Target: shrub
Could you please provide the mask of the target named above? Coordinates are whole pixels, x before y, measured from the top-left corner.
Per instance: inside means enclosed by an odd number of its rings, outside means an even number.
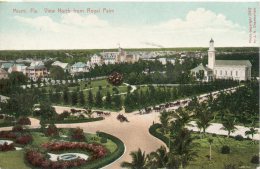
[[[15,132],[22,132],[23,131],[23,127],[20,125],[15,125],[14,127],[13,125],[12,131]]]
[[[237,168],[235,164],[225,164],[224,167],[224,169],[236,169]]]
[[[107,143],[107,138],[103,137],[102,137],[100,141],[102,143]]]
[[[233,138],[235,138],[235,140],[239,141],[243,141],[244,139],[242,135],[237,135]]]
[[[251,162],[251,163],[255,164],[259,164],[260,159],[259,161],[259,155],[254,155],[253,157],[252,155]]]
[[[68,111],[64,111],[64,112],[58,115],[57,118],[59,120],[64,120],[64,118],[66,118],[70,116],[70,113]]]
[[[31,122],[29,118],[27,117],[21,117],[19,118],[17,123],[20,125],[31,125]]]
[[[53,136],[51,137],[55,136],[58,136],[59,135],[59,131],[57,127],[53,124],[50,124],[47,129],[46,131],[46,135],[49,136]]]
[[[72,140],[81,141],[85,141],[85,136],[83,130],[84,129],[77,128],[75,129],[71,129],[71,138]]]
[[[1,131],[0,134],[0,138],[13,139],[17,138],[16,137],[16,134],[10,131]]]
[[[4,115],[0,114],[0,119],[4,119]]]
[[[15,150],[14,144],[13,143],[9,144],[5,142],[4,144],[0,145],[0,151],[6,151]]]
[[[223,154],[229,154],[230,152],[230,147],[226,145],[224,145],[223,147],[222,145],[221,152]]]
[[[33,139],[31,135],[21,135],[23,136],[19,136],[18,139],[17,137],[15,141],[16,143],[25,145],[31,143]]]
[[[217,137],[217,135],[218,134],[214,133],[213,132],[212,137]]]

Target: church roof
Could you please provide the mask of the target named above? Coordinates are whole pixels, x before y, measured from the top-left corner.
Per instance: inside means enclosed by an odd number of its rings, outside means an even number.
[[[216,66],[220,66],[218,65],[225,66],[252,66],[251,62],[248,60],[216,60],[215,63]]]
[[[201,70],[208,71],[213,71],[211,69],[205,66],[201,63],[201,64],[196,67],[190,70],[193,72],[197,72]]]

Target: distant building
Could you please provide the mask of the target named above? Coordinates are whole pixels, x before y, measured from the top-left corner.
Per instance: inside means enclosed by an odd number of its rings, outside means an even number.
[[[44,66],[44,63],[41,61],[32,61],[30,65],[31,66]]]
[[[23,64],[14,64],[13,66],[8,69],[8,73],[16,72],[20,72],[24,74],[25,76],[26,74],[26,68],[28,67]]]
[[[8,72],[1,68],[0,69],[0,79],[8,79]]]
[[[3,63],[1,66],[1,68],[7,71],[9,71],[7,70],[15,64],[13,63]]]
[[[79,73],[88,72],[89,70],[87,64],[86,64],[82,62],[78,62],[76,63],[71,66],[71,71],[70,69],[71,74],[75,75],[75,74]]]
[[[94,54],[91,58],[90,62],[92,66],[93,65],[100,65],[104,62],[103,61],[102,57],[97,55],[98,54]]]
[[[209,68],[205,66],[201,63],[200,65],[193,69],[191,69],[191,73],[195,76],[196,80],[201,81],[208,82],[213,80],[213,75],[214,77],[212,69]]]
[[[43,65],[37,65],[35,66],[30,66],[26,68],[26,73],[27,77],[35,81],[39,79],[39,78],[43,78],[47,76],[48,74],[47,68]]]
[[[64,63],[59,61],[56,61],[52,63],[52,66],[57,66],[62,68],[65,72],[70,70],[70,65],[68,63]]]
[[[199,71],[205,71],[205,68],[212,71],[213,73],[213,78],[209,80],[218,79],[230,79],[242,81],[251,79],[251,69],[252,65],[250,61],[248,60],[215,60],[215,54],[214,41],[212,38],[210,41],[210,46],[208,52],[208,65],[207,67],[203,67],[200,65],[192,70],[194,73],[194,70]],[[204,72],[205,76],[207,75],[207,72]]]

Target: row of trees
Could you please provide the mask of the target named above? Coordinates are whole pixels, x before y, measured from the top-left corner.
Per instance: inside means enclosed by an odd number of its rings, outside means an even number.
[[[156,87],[149,85],[146,90],[142,90],[142,88],[140,88],[134,92],[132,93],[127,93],[126,98],[125,96],[124,104],[127,112],[130,112],[134,110],[141,109],[148,106],[153,106],[159,104],[168,102],[176,100],[185,97],[189,97],[203,93],[211,92],[216,90],[220,90],[226,88],[232,87],[233,86],[238,85],[238,82],[229,80],[219,80],[209,83],[203,83],[191,85],[179,85],[175,87],[168,87],[164,86],[160,87]]]

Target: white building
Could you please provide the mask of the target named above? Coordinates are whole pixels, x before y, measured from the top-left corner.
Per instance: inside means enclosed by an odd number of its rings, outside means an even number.
[[[14,64],[13,66],[8,69],[8,73],[16,72],[20,72],[24,74],[25,76],[26,74],[26,68],[28,67],[23,64]]]
[[[249,80],[251,79],[251,69],[252,65],[250,61],[248,60],[216,60],[215,58],[215,54],[216,52],[214,46],[214,42],[212,38],[210,41],[210,46],[208,52],[208,64],[207,68],[208,68],[213,71],[213,79],[230,79],[242,81]],[[200,71],[204,71],[201,67],[201,65],[199,65],[199,66],[191,70],[192,73],[195,74],[199,72]],[[208,80],[206,81],[210,81],[211,79],[210,77],[206,77],[204,78]],[[207,76],[207,73],[204,73],[205,76]]]
[[[103,61],[102,57],[97,55],[98,54],[94,54],[91,58],[90,62],[92,66],[93,65],[100,65],[104,62]]]
[[[75,64],[71,66],[71,70],[70,70],[73,75],[78,73],[82,73],[90,71],[89,70],[87,64],[86,64],[82,62],[79,62],[75,63]]]
[[[64,63],[59,61],[56,61],[52,63],[52,66],[58,66],[62,68],[65,72],[70,70],[70,65],[68,63]]]

